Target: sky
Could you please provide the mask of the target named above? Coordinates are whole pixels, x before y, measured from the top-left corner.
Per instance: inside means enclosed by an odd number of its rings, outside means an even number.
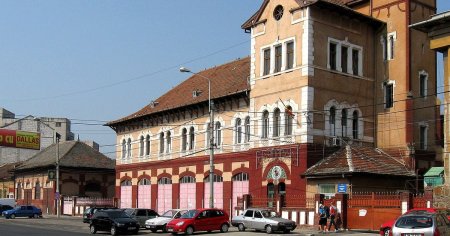
[[[99,143],[101,152],[110,157],[115,158],[116,133],[104,124],[128,115],[140,109],[189,77],[189,74],[179,72],[179,67],[184,66],[195,72],[241,58],[248,56],[250,52],[250,35],[241,29],[241,25],[259,9],[262,0],[127,0],[0,0],[0,7],[0,106],[16,114],[16,118],[27,116],[69,118],[72,123],[72,132],[82,140],[92,140]],[[438,13],[450,10],[450,0],[437,0]]]

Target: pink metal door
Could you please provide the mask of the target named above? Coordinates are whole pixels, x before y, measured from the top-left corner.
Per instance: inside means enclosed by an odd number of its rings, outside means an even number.
[[[195,209],[196,207],[196,183],[181,183],[180,186],[180,209]]]
[[[233,177],[233,181],[232,208],[232,214],[233,216],[237,215],[237,210],[236,212],[235,208],[237,205],[237,199],[238,197],[242,197],[242,195],[250,193],[249,192],[249,186],[248,175],[244,173],[241,173]]]
[[[138,188],[138,208],[144,208],[151,209],[151,185],[139,185]]]
[[[158,207],[158,213],[161,214],[170,209],[172,209],[172,184],[163,184],[159,183],[158,186],[158,199],[157,203]]]
[[[223,182],[214,182],[214,195],[213,197],[214,207],[222,209],[223,207]],[[204,182],[204,207],[209,207],[210,191],[210,182]]]
[[[120,204],[120,208],[131,208],[132,206],[132,186],[121,186],[121,193]]]

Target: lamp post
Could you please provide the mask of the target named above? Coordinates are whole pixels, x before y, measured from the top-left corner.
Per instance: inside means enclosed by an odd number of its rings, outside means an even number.
[[[209,173],[210,186],[209,207],[212,208],[214,207],[213,194],[214,196],[214,117],[212,108],[211,93],[211,79],[200,74],[193,72],[189,69],[182,66],[179,70],[184,73],[190,73],[194,75],[196,75],[207,80],[208,80],[208,96],[209,114],[210,118],[209,129],[209,135],[210,139],[209,142],[210,158],[209,163],[210,161],[210,175]]]

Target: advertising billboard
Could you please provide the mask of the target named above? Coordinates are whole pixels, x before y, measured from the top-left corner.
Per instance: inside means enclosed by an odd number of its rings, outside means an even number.
[[[29,132],[25,131],[15,130],[0,129],[0,146],[29,149],[40,150],[40,133]]]

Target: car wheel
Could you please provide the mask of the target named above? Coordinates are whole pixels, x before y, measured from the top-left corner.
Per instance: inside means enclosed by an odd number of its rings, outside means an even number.
[[[267,225],[265,229],[267,234],[271,234],[273,231],[272,227],[270,226],[272,225]]]
[[[10,218],[13,219],[15,219],[16,215],[15,217],[15,214],[11,214]]]
[[[115,226],[112,226],[110,232],[110,233],[112,236],[116,236],[117,234],[117,230]]]
[[[96,225],[90,225],[90,233],[92,234],[96,234],[97,230],[95,226]]]
[[[134,235],[138,234],[139,230],[140,229],[137,229],[133,231],[133,233]]]
[[[383,235],[385,236],[389,236],[390,234],[390,228],[387,228],[383,230]]]
[[[188,235],[192,235],[194,231],[194,228],[192,226],[188,226],[185,231],[185,234]]]
[[[166,233],[167,232],[166,225],[165,223],[162,228],[162,232]]]
[[[39,217],[38,214],[34,214],[33,217],[34,218],[38,218]]]
[[[158,231],[155,229],[151,229],[151,232],[156,233]]]
[[[220,231],[223,233],[228,232],[229,227],[227,223],[226,225],[225,223],[221,225]]]
[[[241,231],[245,231],[245,227],[242,223],[238,225],[238,230]]]
[[[290,232],[290,230],[284,230],[283,233],[285,234],[289,234]]]

